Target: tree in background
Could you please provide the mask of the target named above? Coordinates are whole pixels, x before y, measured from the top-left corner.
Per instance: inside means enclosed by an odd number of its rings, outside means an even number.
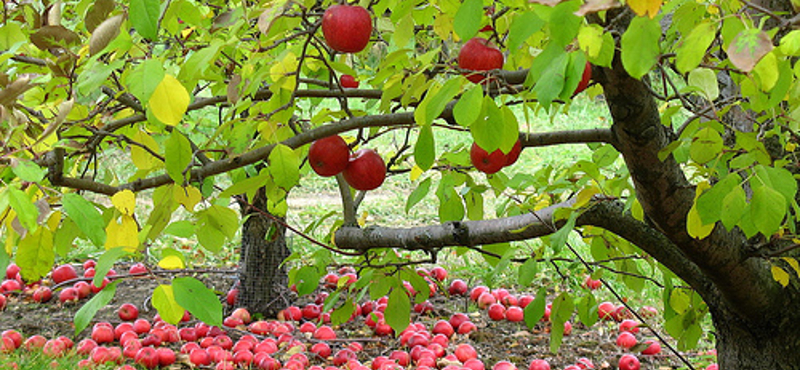
[[[398,293],[405,279],[422,292],[425,284],[391,248],[428,251],[432,261],[442,248],[473,249],[485,254],[497,268],[518,260],[521,282],[528,285],[539,261],[566,256],[586,260],[586,267],[625,272],[621,279],[633,290],[642,289],[644,273],[663,284],[665,328],[684,349],[693,347],[703,334],[699,322],[710,312],[722,369],[795,369],[800,363],[800,302],[797,254],[797,149],[800,37],[797,1],[628,0],[625,4],[605,0],[451,1],[377,0],[363,3],[371,18],[368,44],[362,52],[348,44],[358,36],[346,34],[336,43],[321,24],[333,1],[271,1],[232,3],[217,1],[102,0],[40,4],[4,2],[0,38],[3,189],[0,198],[6,253],[0,253],[4,265],[12,255],[26,280],[38,280],[79,238],[112,256],[152,248],[162,257],[177,256],[154,243],[161,235],[193,236],[207,250],[217,253],[236,233],[245,215],[242,243],[242,304],[267,313],[276,296],[253,295],[261,284],[283,284],[276,262],[288,255],[284,244],[288,193],[303,176],[314,176],[304,163],[309,143],[338,134],[346,135],[350,148],[366,148],[376,138],[393,131],[407,135],[408,141],[391,153],[382,153],[391,176],[410,173],[416,184],[407,209],[433,190],[439,202],[439,224],[407,229],[378,226],[358,227],[356,212],[364,193],[349,189],[346,174],[337,176],[343,199],[343,215],[332,232],[336,242],[301,260],[289,275],[300,293],[312,292],[336,252],[357,255],[362,266],[356,287],[376,297],[390,292],[389,306],[408,308],[409,296]],[[546,166],[532,174],[489,168],[492,159],[471,161],[470,147],[437,144],[434,131],[462,131],[488,154],[508,155],[518,140],[524,148],[589,142],[594,156],[562,170]],[[601,95],[610,112],[612,123],[583,131],[529,132],[528,117],[537,113],[564,114],[575,99]],[[554,347],[558,347],[560,325],[578,304],[579,312],[593,312],[594,296],[563,293],[554,302]],[[164,318],[177,320],[177,308],[196,309],[180,297],[182,279],[153,298]],[[493,193],[515,201],[502,203],[497,218],[485,218],[484,196]],[[591,247],[592,256],[576,256],[566,237],[575,229]],[[334,317],[348,317],[357,296],[340,294]],[[538,238],[547,241],[532,259],[526,246],[510,242]],[[464,44],[488,56],[484,61],[457,55]],[[595,83],[575,98],[584,75]],[[403,316],[386,318],[397,328],[409,322]],[[172,217],[180,208],[191,215],[188,221]],[[203,319],[217,323],[221,316],[208,313]],[[229,207],[235,195],[242,214]],[[525,313],[534,321],[539,306]],[[592,315],[579,315],[589,325]]]

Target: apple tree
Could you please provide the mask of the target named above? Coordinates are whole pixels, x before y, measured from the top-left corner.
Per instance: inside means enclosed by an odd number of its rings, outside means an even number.
[[[26,280],[40,279],[77,242],[107,250],[107,262],[125,253],[151,252],[167,267],[180,267],[180,253],[156,243],[164,235],[194,237],[204,249],[217,253],[241,231],[240,304],[262,313],[275,313],[290,281],[303,293],[313,289],[336,253],[356,256],[363,265],[357,287],[373,296],[390,293],[390,305],[407,306],[409,298],[395,289],[403,278],[419,284],[409,262],[399,259],[394,249],[426,251],[432,261],[444,247],[478,251],[500,267],[519,261],[520,276],[530,277],[538,262],[570,256],[594,268],[625,272],[621,279],[635,292],[647,273],[663,287],[665,328],[683,349],[693,347],[702,335],[701,320],[710,313],[722,369],[795,369],[800,363],[800,265],[797,260],[797,164],[800,33],[797,1],[745,0],[569,0],[361,1],[359,9],[329,1],[287,0],[243,2],[170,0],[20,2],[4,1],[0,32],[0,117],[3,187],[0,198],[5,253],[0,253],[2,265],[13,257]],[[286,248],[286,231],[302,229],[286,223],[287,197],[303,176],[316,176],[307,144],[336,135],[344,136],[349,149],[369,148],[377,137],[398,132],[407,140],[391,152],[379,153],[387,167],[351,166],[334,175],[343,199],[335,229],[325,238],[313,239],[320,251],[300,259]],[[437,197],[439,223],[413,228],[358,224],[358,208],[368,192],[383,181],[383,171],[415,181],[407,209],[426,196]],[[565,115],[576,100],[594,98],[606,105],[612,121],[579,131],[532,131],[529,118],[534,114]],[[525,174],[508,166],[520,150],[567,144],[588,144],[594,155],[562,169],[541,164],[541,170]],[[191,283],[158,290],[158,310],[195,309],[171,293]],[[435,133],[454,131],[470,138],[474,146],[441,145]],[[578,256],[566,239],[575,230],[592,249],[592,256]],[[563,308],[577,303],[585,313],[595,304],[591,296],[560,295]],[[483,208],[485,196],[509,198],[491,217]],[[356,297],[341,295],[337,313],[346,318]],[[534,255],[518,240],[543,239]],[[286,258],[296,267],[286,275]]]

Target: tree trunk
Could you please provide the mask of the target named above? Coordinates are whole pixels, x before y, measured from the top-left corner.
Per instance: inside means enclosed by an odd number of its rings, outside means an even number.
[[[247,219],[242,227],[242,243],[241,247],[239,292],[236,305],[247,308],[251,313],[259,313],[269,317],[275,317],[279,311],[289,305],[291,298],[291,293],[287,287],[288,283],[288,276],[285,268],[280,265],[290,253],[286,245],[285,227],[266,216],[259,211],[267,212],[267,199],[263,188],[256,193],[249,205],[242,201],[242,216]]]
[[[781,317],[768,322],[752,323],[738,319],[736,314],[724,309],[712,309],[711,313],[715,328],[718,363],[721,370],[760,370],[764,369],[779,370],[795,370],[800,369],[800,316],[796,307],[788,306],[776,316]]]

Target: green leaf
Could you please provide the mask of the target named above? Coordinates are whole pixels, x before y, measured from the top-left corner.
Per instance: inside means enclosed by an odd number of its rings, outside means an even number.
[[[26,281],[37,281],[46,275],[52,268],[55,258],[52,233],[47,227],[41,227],[32,232],[28,232],[26,236],[19,241],[15,257],[15,261],[20,268],[22,276]],[[0,253],[5,254],[4,251]]]
[[[696,133],[690,146],[689,153],[691,158],[696,162],[702,164],[706,163],[717,157],[721,152],[723,146],[723,142],[721,137],[717,131],[709,127],[706,127]]]
[[[185,309],[179,305],[175,299],[173,288],[171,285],[162,285],[155,287],[152,297],[152,306],[157,309],[159,315],[165,322],[176,325],[180,322],[184,314]]]
[[[557,353],[563,339],[564,323],[568,321],[574,310],[574,304],[568,292],[563,292],[556,297],[553,301],[550,318],[551,322],[550,347],[552,353]]]
[[[312,293],[319,285],[320,280],[323,274],[314,266],[310,266],[306,265],[299,268],[293,279],[292,283],[296,284],[297,290],[297,295],[302,296]]]
[[[750,214],[752,221],[760,232],[768,237],[775,233],[780,228],[787,210],[785,197],[781,193],[770,187],[766,186],[762,186],[753,190],[753,193],[750,204]]]
[[[220,251],[223,245],[228,239],[233,237],[238,229],[239,225],[238,214],[230,208],[214,205],[197,213],[197,222],[195,228],[195,232],[199,241],[202,246],[212,252],[216,253]]]
[[[129,8],[129,15],[131,23],[139,34],[146,39],[153,40],[157,37],[158,29],[158,20],[160,16],[160,0],[131,0]]]
[[[405,212],[407,213],[417,204],[429,193],[432,181],[430,177],[423,179],[419,184],[412,192],[407,199],[405,207]]]
[[[741,186],[737,185],[723,198],[720,216],[721,221],[728,230],[732,230],[743,216],[747,210],[746,194]]]
[[[442,114],[448,103],[452,101],[456,95],[460,92],[464,81],[463,79],[448,79],[448,81],[438,89],[430,89],[423,100],[414,112],[415,122],[421,126],[428,126],[437,118]]]
[[[453,23],[453,28],[457,36],[465,41],[473,37],[481,27],[480,23],[483,13],[483,0],[464,0],[455,15]]]
[[[352,300],[348,299],[339,307],[334,310],[331,314],[331,325],[339,325],[348,322],[352,315],[355,310],[355,306]]]
[[[712,187],[701,194],[695,203],[701,220],[704,225],[711,224],[721,219],[721,209],[720,205],[723,203],[724,199],[734,188],[738,186],[741,179],[738,175],[731,174],[721,180]]]
[[[468,127],[481,115],[483,104],[483,88],[480,86],[476,86],[464,93],[454,106],[453,113],[455,119],[458,124],[464,127]]]
[[[300,176],[299,167],[300,169],[300,161],[299,157],[295,151],[287,146],[279,143],[272,151],[269,156],[269,165],[268,170],[276,185],[287,191],[298,184]]]
[[[754,169],[758,179],[751,179],[751,184],[755,189],[763,183],[779,192],[788,200],[794,199],[798,188],[797,184],[791,172],[783,168],[774,167],[761,165],[757,165]],[[787,201],[787,207],[789,204]]]
[[[563,1],[554,7],[550,16],[549,23],[551,42],[561,47],[568,45],[577,37],[578,31],[580,26],[583,22],[583,17],[579,17],[574,14],[579,8],[581,4],[576,1]]]
[[[75,334],[76,336],[88,327],[94,317],[99,310],[107,305],[114,297],[116,290],[116,286],[121,280],[108,284],[107,286],[83,305],[76,313],[74,318]]]
[[[100,257],[97,262],[95,275],[93,279],[93,285],[99,288],[102,284],[103,278],[105,278],[108,272],[119,259],[122,256],[128,254],[125,247],[118,247],[105,251]]]
[[[165,74],[164,66],[162,61],[157,59],[147,59],[132,69],[125,81],[128,88],[133,95],[143,102],[148,102],[156,88],[164,78]]]
[[[701,22],[696,26],[686,38],[682,41],[682,45],[677,49],[676,66],[680,72],[685,73],[695,69],[702,61],[708,48],[716,35],[716,24],[711,22]]]
[[[192,161],[193,152],[189,140],[176,129],[173,129],[165,144],[165,165],[167,172],[172,180],[178,184],[182,184],[189,175],[188,167]]]
[[[196,318],[212,326],[222,326],[222,306],[216,294],[201,282],[193,277],[181,277],[173,279],[173,288],[176,302],[189,311]]]
[[[550,240],[550,245],[553,250],[553,253],[557,255],[565,244],[570,233],[573,231],[578,214],[578,212],[572,212],[569,217],[566,223],[557,231],[551,235]]]
[[[410,322],[410,314],[411,306],[409,297],[403,289],[394,288],[388,297],[387,308],[385,312],[385,319],[387,324],[391,326],[394,330],[398,334],[407,328]]]
[[[13,186],[7,188],[8,201],[11,207],[17,214],[17,218],[24,228],[30,231],[34,231],[38,227],[37,220],[39,216],[39,210],[26,193],[19,189]]]
[[[519,124],[510,108],[503,106],[502,108],[498,107],[490,97],[485,97],[483,105],[483,111],[476,121],[469,127],[476,144],[490,153],[498,149],[505,153],[509,152],[519,138]]]
[[[170,223],[163,232],[166,234],[172,235],[183,238],[188,238],[194,235],[194,225],[192,221],[186,220],[181,220]]]
[[[236,182],[219,194],[218,199],[227,198],[232,196],[246,193],[251,195],[255,193],[255,191],[265,186],[265,185],[269,179],[270,175],[267,171],[262,171],[256,176],[248,177],[242,180]]]
[[[719,96],[719,89],[716,72],[707,68],[700,68],[692,70],[689,74],[688,83],[690,86],[698,88],[706,99],[710,101],[716,100]]]
[[[597,309],[597,304],[596,300],[594,296],[591,292],[587,292],[585,296],[584,296],[578,301],[577,308],[579,320],[585,325],[589,327],[593,326],[598,320]]]
[[[565,85],[567,68],[569,61],[569,55],[563,52],[556,55],[549,63],[534,87],[534,91],[540,103],[545,107],[549,107],[553,100],[560,96]]]
[[[515,16],[509,28],[507,46],[508,50],[515,51],[532,35],[542,29],[546,23],[533,12],[531,11],[519,14]]]
[[[378,278],[374,279],[369,287],[369,292],[371,300],[376,300],[388,294],[393,287],[397,286],[401,286],[395,277],[381,276]]]
[[[435,143],[431,125],[425,125],[419,128],[421,129],[414,148],[414,158],[417,166],[424,171],[430,169],[435,161]]]
[[[105,230],[105,225],[102,216],[95,207],[94,205],[76,193],[71,193],[63,195],[62,203],[65,211],[83,233],[96,246],[100,247],[104,246],[106,237]]]
[[[636,17],[631,22],[625,33],[623,35],[621,41],[622,53],[621,51],[623,65],[628,73],[633,77],[639,79],[649,72],[657,62],[660,53],[659,40],[661,36],[661,28],[657,20],[646,17]]]
[[[438,213],[440,222],[455,221],[462,220],[465,215],[464,206],[460,196],[458,194],[452,187],[448,190],[444,190],[438,194],[440,202]]]
[[[674,289],[671,293],[669,299],[669,304],[671,308],[675,310],[678,314],[682,314],[686,312],[690,305],[691,300],[688,294],[682,289]]]
[[[519,267],[518,274],[518,282],[521,286],[526,287],[530,286],[539,270],[539,263],[533,258],[529,258]]]
[[[22,181],[33,182],[39,182],[43,179],[47,169],[40,167],[33,162],[28,160],[12,160],[11,165],[14,174],[18,176]]]
[[[482,220],[484,216],[484,202],[482,194],[477,191],[471,190],[463,197],[467,212],[467,218],[470,220]]]
[[[66,256],[73,247],[74,240],[81,235],[81,231],[71,218],[66,218],[62,220],[60,227],[56,230],[54,240],[54,247],[57,254],[63,257]]]
[[[532,301],[525,307],[524,312],[524,320],[526,324],[529,329],[533,329],[535,326],[541,319],[544,315],[546,306],[546,299],[547,291],[545,287],[541,287],[537,293],[533,301]]]

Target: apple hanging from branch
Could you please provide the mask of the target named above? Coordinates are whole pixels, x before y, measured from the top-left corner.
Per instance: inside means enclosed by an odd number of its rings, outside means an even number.
[[[327,137],[317,140],[312,143],[309,149],[308,158],[310,164],[315,173],[321,176],[326,177],[334,176],[344,170],[348,165],[350,157],[350,150],[344,139],[337,135]]]
[[[385,163],[378,153],[371,149],[359,149],[350,156],[349,162],[343,173],[345,181],[352,187],[357,190],[366,191],[375,189],[382,185],[386,176],[386,167]]]
[[[480,37],[475,37],[466,42],[459,52],[458,59],[458,67],[465,70],[472,71],[488,71],[502,68],[504,61],[504,57],[501,51],[487,40]],[[485,73],[480,73],[473,72],[464,74],[472,83],[481,83],[487,77]]]
[[[364,49],[369,42],[372,31],[372,19],[368,11],[364,8],[360,6],[340,5],[333,5],[327,9],[323,15],[321,27],[325,41],[331,49],[344,53],[357,53]]]

